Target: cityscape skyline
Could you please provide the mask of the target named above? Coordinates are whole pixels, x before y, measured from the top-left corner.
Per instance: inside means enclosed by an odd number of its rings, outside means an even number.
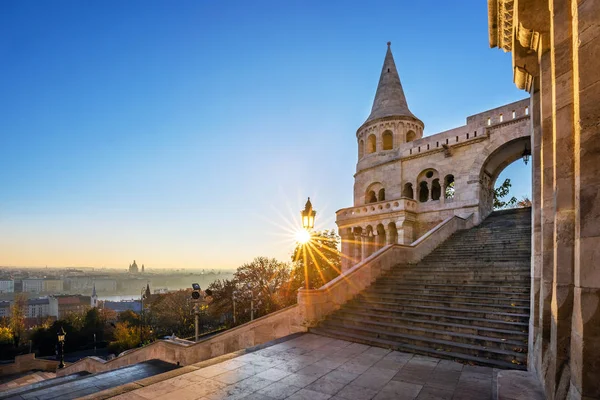
[[[510,55],[487,48],[486,3],[472,1],[432,8],[427,2],[392,4],[303,3],[215,4],[182,3],[178,8],[152,3],[133,2],[115,8],[116,2],[94,5],[73,3],[71,7],[1,3],[2,50],[7,60],[0,68],[1,83],[0,104],[6,115],[0,123],[0,182],[6,190],[0,201],[0,265],[20,267],[124,267],[134,258],[144,259],[147,268],[202,269],[232,269],[261,255],[288,261],[294,247],[294,231],[300,227],[299,212],[309,195],[317,212],[316,229],[335,229],[335,211],[352,203],[352,178],[357,161],[355,132],[369,114],[388,39],[391,43],[410,109],[425,123],[425,136],[463,125],[467,116],[526,97],[511,84]],[[517,160],[500,175],[513,179],[513,195],[519,198],[530,193],[530,169]],[[402,23],[381,23],[374,29],[362,19],[368,9],[402,17]],[[461,36],[461,42],[444,43],[439,39],[452,31]],[[268,14],[271,24],[261,23]]]

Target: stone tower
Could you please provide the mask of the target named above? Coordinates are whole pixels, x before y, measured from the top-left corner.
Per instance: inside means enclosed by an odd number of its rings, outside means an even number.
[[[98,297],[96,292],[95,283],[93,285],[93,291],[91,297],[91,304],[90,304],[92,308],[96,308],[98,304]]]

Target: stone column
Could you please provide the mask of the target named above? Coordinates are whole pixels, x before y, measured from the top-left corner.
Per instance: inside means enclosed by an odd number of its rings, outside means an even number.
[[[341,251],[342,255],[341,260],[341,265],[342,273],[346,272],[349,269],[354,265],[354,240],[354,236],[350,228],[344,228],[339,230],[341,241]]]
[[[540,98],[540,81],[539,76],[534,78],[530,102],[532,134],[531,144],[532,154],[531,160],[532,164],[532,231],[531,294],[530,315],[528,348],[528,366],[535,371],[540,371],[541,355],[535,351],[539,334],[540,312],[540,281],[542,260],[541,255],[541,247],[542,243],[541,234],[541,173],[540,169],[541,165],[541,128],[540,121],[541,117]]]
[[[541,240],[542,260],[540,272],[540,308],[539,337],[536,343],[540,347],[536,349],[536,353],[541,355],[541,363],[538,372],[542,382],[546,381],[547,370],[549,365],[550,355],[548,349],[550,341],[551,321],[551,308],[553,273],[554,255],[554,210],[553,187],[553,174],[554,170],[553,147],[552,84],[551,78],[550,51],[541,55],[540,61],[541,107],[541,128],[542,134],[541,151],[541,166],[540,170],[541,182]],[[545,393],[551,393],[547,389]]]
[[[552,316],[551,321],[550,362],[546,383],[554,385],[553,390],[545,392],[555,399],[565,399],[569,389],[571,320],[573,308],[573,289],[574,279],[573,275],[574,255],[574,168],[573,149],[574,145],[573,94],[573,54],[571,5],[566,0],[550,0],[551,24],[550,31],[553,96],[552,112],[554,121],[553,128],[553,156],[554,160],[553,181],[553,193],[555,213],[554,218],[554,253],[552,299],[551,306]]]
[[[361,236],[362,241],[361,242],[361,250],[362,256],[361,261],[364,260],[369,257],[370,253],[368,252],[370,251],[369,247],[369,238],[368,233],[366,233],[363,229],[363,233]]]
[[[572,1],[573,22],[573,76],[575,136],[575,199],[576,205],[575,228],[575,262],[574,271],[575,277],[573,323],[571,337],[571,387],[569,393],[569,399],[600,399],[600,196],[600,49],[600,2],[596,0]]]
[[[354,233],[354,252],[353,254],[354,258],[354,262],[355,264],[360,262],[363,260],[362,243],[362,238],[361,234]]]

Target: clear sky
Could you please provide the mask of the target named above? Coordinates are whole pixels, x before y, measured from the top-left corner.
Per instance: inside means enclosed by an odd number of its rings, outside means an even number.
[[[0,1],[0,265],[27,266],[104,266],[125,268],[135,259],[149,267],[234,268],[260,254],[288,261],[294,242],[289,230],[299,223],[299,212],[309,195],[317,212],[317,229],[334,228],[335,210],[352,205],[352,187],[357,155],[355,132],[369,114],[388,40],[392,42],[392,49],[411,111],[425,123],[426,135],[465,124],[466,116],[527,97],[513,85],[510,55],[489,47],[486,2],[481,0],[447,1],[212,1],[6,1]],[[530,171],[518,160],[502,174],[512,178],[516,197],[530,193]]]

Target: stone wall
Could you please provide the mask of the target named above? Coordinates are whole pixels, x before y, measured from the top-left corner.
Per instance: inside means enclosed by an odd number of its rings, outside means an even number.
[[[29,354],[17,356],[16,355],[14,363],[6,364],[0,364],[0,376],[17,374],[29,371],[36,370],[51,372],[55,372],[58,367],[59,361],[53,360],[37,359],[33,353]]]

